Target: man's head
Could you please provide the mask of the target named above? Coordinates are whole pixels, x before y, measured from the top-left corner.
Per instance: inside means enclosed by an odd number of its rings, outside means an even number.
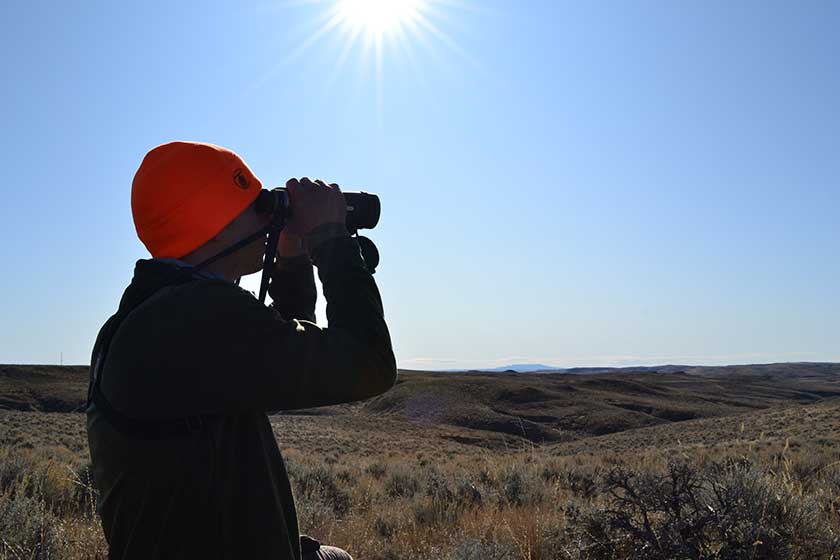
[[[210,144],[191,142],[172,142],[155,147],[146,155],[134,177],[131,196],[132,212],[138,236],[154,258],[178,258],[194,264],[211,256],[264,227],[268,219],[255,211],[255,202],[263,185],[240,157],[228,149]],[[255,272],[261,268],[264,246],[263,240],[258,238],[255,242],[225,258],[223,268],[225,272],[239,276]]]

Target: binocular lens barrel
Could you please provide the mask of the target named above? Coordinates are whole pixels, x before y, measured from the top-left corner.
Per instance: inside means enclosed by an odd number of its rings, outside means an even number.
[[[343,193],[347,204],[347,214],[346,221],[348,230],[353,232],[359,229],[372,229],[377,225],[380,218],[381,207],[378,195],[361,192],[348,192]]]

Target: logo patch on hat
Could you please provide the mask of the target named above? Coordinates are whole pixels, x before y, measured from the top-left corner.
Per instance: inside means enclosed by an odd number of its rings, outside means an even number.
[[[234,173],[233,178],[234,181],[239,188],[246,190],[250,187],[250,182],[248,178],[245,174],[243,168],[237,168]]]

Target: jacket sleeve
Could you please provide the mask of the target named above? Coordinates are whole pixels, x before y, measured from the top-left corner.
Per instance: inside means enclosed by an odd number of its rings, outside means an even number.
[[[298,257],[284,258],[278,259],[268,290],[269,294],[273,301],[271,305],[285,320],[300,319],[315,322],[315,309],[317,298],[317,294],[312,263],[308,255],[303,255]]]
[[[155,317],[154,324],[169,324],[167,329],[145,329],[147,340],[155,348],[133,365],[143,386],[160,388],[154,395],[137,391],[132,399],[154,399],[154,407],[145,406],[134,412],[151,417],[243,412],[256,409],[266,411],[295,409],[349,402],[368,398],[386,392],[396,381],[397,369],[379,291],[363,260],[357,243],[352,237],[339,237],[323,242],[312,257],[318,270],[327,304],[328,327],[321,328],[312,322],[298,319],[286,320],[278,310],[263,305],[250,293],[224,281],[208,280],[189,285],[169,299],[173,308],[158,310],[173,317],[170,323]]]

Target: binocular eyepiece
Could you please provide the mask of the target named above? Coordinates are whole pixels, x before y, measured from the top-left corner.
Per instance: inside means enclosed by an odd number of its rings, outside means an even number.
[[[379,221],[381,209],[380,201],[378,195],[362,192],[343,192],[347,207],[346,220],[346,227],[351,234],[355,234],[360,229],[373,229]],[[272,222],[281,227],[292,214],[291,202],[287,190],[283,187],[278,187],[270,190],[263,189],[258,196],[256,203],[256,208],[258,212],[272,215]]]

